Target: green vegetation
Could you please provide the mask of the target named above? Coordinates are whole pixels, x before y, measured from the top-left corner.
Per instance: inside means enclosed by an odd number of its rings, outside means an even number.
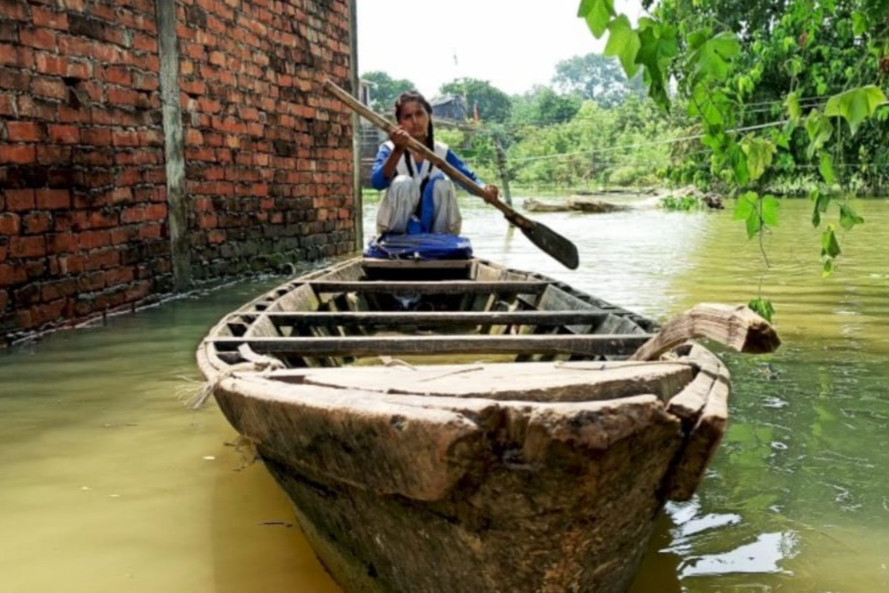
[[[759,240],[778,223],[778,196],[806,195],[812,200],[812,224],[823,229],[822,252],[824,275],[830,274],[841,251],[838,233],[864,223],[849,199],[856,195],[884,195],[889,184],[889,109],[885,95],[889,73],[889,0],[761,0],[740,3],[730,0],[643,0],[650,13],[634,24],[616,10],[614,0],[581,0],[578,13],[597,38],[606,37],[604,55],[591,54],[568,59],[557,65],[551,86],[540,86],[525,94],[509,97],[483,80],[457,80],[442,87],[441,92],[465,95],[470,108],[477,105],[481,121],[473,129],[440,130],[440,137],[451,143],[486,180],[499,181],[504,154],[506,175],[513,186],[561,189],[602,186],[688,185],[738,198],[735,216],[744,223],[749,238]]]
[[[686,196],[666,196],[659,201],[660,206],[665,210],[674,211],[695,211],[704,209],[703,203],[694,196],[690,195]]]
[[[404,79],[394,79],[384,72],[377,71],[365,73],[360,77],[374,84],[371,94],[371,100],[370,107],[380,113],[389,114],[393,112],[395,101],[401,93],[415,88],[414,82]]]

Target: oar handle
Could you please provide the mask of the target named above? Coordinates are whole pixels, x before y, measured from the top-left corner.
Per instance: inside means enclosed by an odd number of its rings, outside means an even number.
[[[421,154],[433,163],[453,180],[457,182],[474,195],[481,198],[502,212],[510,222],[523,228],[532,226],[531,222],[526,218],[501,201],[492,199],[474,181],[440,157],[424,145],[413,138],[409,138],[408,143],[410,149]],[[370,109],[332,81],[328,79],[324,82],[324,88],[335,96],[354,111],[378,127],[390,134],[396,129],[395,125]]]

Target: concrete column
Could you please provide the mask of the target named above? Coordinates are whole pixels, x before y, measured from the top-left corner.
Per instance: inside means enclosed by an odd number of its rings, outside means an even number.
[[[353,164],[354,176],[353,180],[354,196],[354,211],[353,215],[354,225],[355,249],[362,252],[364,246],[363,227],[363,203],[360,180],[361,154],[360,116],[354,112],[352,116],[353,142]],[[349,0],[350,8],[350,31],[351,67],[350,78],[352,95],[357,97],[359,93],[358,42],[357,17],[357,0]]]
[[[188,289],[191,282],[190,251],[188,241],[188,210],[185,177],[184,139],[180,98],[179,73],[179,54],[176,15],[176,0],[157,0],[157,12],[160,59],[160,83],[165,141],[166,178],[168,210],[168,222],[175,289],[180,290]]]

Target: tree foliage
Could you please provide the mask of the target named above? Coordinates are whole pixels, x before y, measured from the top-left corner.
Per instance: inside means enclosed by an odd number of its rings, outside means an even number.
[[[617,15],[612,0],[581,0],[579,13],[597,38],[609,33],[608,52],[618,57],[628,75],[642,68],[650,96],[665,109],[671,108],[668,81],[676,80],[678,93],[687,103],[688,114],[698,120],[703,132],[701,141],[710,151],[710,172],[733,188],[740,196],[735,216],[745,222],[749,236],[762,238],[763,232],[777,223],[777,201],[762,191],[775,167],[806,167],[814,160],[822,182],[811,194],[814,204],[813,223],[818,226],[830,206],[836,186],[849,191],[854,167],[846,167],[851,158],[866,160],[859,166],[886,163],[886,127],[873,124],[886,119],[885,81],[889,60],[887,0],[760,0],[740,5],[723,0],[662,0],[650,17],[641,18],[635,30],[624,15]],[[824,273],[829,274],[840,251],[835,224],[828,224],[823,234]],[[837,200],[840,226],[847,230],[863,222],[845,196]],[[748,114],[755,120],[781,115],[782,105],[788,113],[783,129],[768,123],[752,127]],[[876,136],[869,142],[867,131]]]
[[[398,96],[403,92],[416,89],[416,87],[411,81],[404,79],[394,79],[384,72],[379,71],[367,72],[360,77],[363,79],[372,82],[374,85],[371,91],[371,101],[370,105],[371,109],[381,113],[389,113],[393,111],[395,102]]]
[[[511,123],[518,125],[550,125],[564,123],[573,119],[581,108],[582,98],[575,94],[560,94],[551,88],[543,86],[535,86],[532,90],[524,94],[512,97],[512,112]]]
[[[624,101],[627,96],[640,90],[638,83],[634,84],[629,81],[617,59],[601,54],[592,53],[581,56],[576,56],[560,62],[556,65],[556,72],[552,83],[564,93],[577,94],[586,99],[595,101],[602,107],[613,107]]]
[[[465,96],[471,113],[476,107],[482,121],[500,123],[505,122],[509,119],[512,106],[509,96],[486,81],[469,78],[462,78],[443,85],[440,89],[441,94],[453,94]]]

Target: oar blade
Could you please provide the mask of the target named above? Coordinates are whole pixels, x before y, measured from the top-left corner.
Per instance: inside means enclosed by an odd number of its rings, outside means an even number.
[[[518,227],[531,242],[565,266],[570,269],[576,269],[579,264],[579,255],[576,247],[572,242],[541,223],[534,221],[528,221],[532,223]]]

